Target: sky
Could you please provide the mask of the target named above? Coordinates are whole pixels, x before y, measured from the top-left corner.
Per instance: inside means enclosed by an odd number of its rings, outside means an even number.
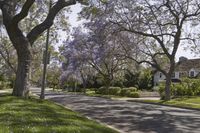
[[[81,10],[81,5],[79,4],[78,4],[71,6],[71,8],[72,11],[69,15],[69,22],[73,28],[74,27],[81,26],[83,23],[83,21],[78,21],[77,16],[78,18],[78,14]],[[185,48],[182,46],[181,45],[178,49],[176,56],[176,60],[178,61],[179,57],[183,56],[189,59],[196,58],[200,58],[200,54],[198,55],[192,54],[189,48]]]
[[[80,13],[81,9],[82,9],[80,4],[75,4],[77,5],[72,5],[71,7],[71,11],[72,11],[69,15],[69,21],[72,27],[76,27],[82,25],[83,21],[78,20],[78,13]]]

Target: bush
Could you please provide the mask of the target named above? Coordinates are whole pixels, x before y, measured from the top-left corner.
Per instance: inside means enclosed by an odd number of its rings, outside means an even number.
[[[102,87],[101,87],[97,89],[96,89],[95,93],[97,94],[108,95],[120,95],[121,89],[120,87],[110,87],[108,88],[104,86]]]
[[[128,97],[135,98],[139,98],[140,96],[138,92],[130,92],[130,95],[129,93]]]
[[[137,85],[139,90],[145,89],[146,90],[151,90],[153,88],[152,79],[152,70],[148,69],[145,69],[141,72],[140,73],[138,79]]]
[[[96,90],[96,94],[102,94],[104,95],[108,94],[108,88],[104,86],[101,87]]]
[[[123,88],[120,93],[121,96],[125,96],[129,93],[128,90],[129,92],[128,88]]]
[[[108,92],[109,95],[120,95],[121,89],[120,87],[109,87]]]
[[[175,85],[172,85],[171,89],[173,97],[174,96],[184,96],[185,95],[186,87],[182,84],[174,84]]]
[[[97,88],[88,88],[88,90],[93,91],[97,90],[95,89]]]
[[[134,87],[130,87],[128,88],[123,88],[121,91],[120,95],[123,96],[127,96],[132,92],[136,92],[137,90],[138,89]]]
[[[159,90],[158,91],[162,100],[165,99],[165,84],[159,84]],[[172,91],[171,90],[171,92],[172,92]]]
[[[126,70],[125,72],[123,85],[126,87],[136,86],[137,84],[138,79],[139,81],[139,77],[140,73],[138,72],[135,73],[130,71],[131,70]]]
[[[10,84],[12,84],[10,82],[2,81],[0,81],[0,90],[6,89],[10,89],[11,88]]]
[[[176,96],[174,97],[181,96],[195,96],[200,95],[200,84],[199,79],[191,79],[185,78],[187,79],[183,79],[182,82],[183,83],[173,84],[171,86],[171,96]],[[164,98],[165,91],[165,87],[164,85],[160,85],[159,88],[159,92],[162,98],[163,96]]]
[[[129,87],[128,89],[132,92],[136,92],[137,90],[137,88],[133,87]]]
[[[92,91],[89,89],[85,89],[86,92]]]

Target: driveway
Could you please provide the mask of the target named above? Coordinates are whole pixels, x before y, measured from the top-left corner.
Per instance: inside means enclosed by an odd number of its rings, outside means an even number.
[[[116,128],[120,130],[121,133],[200,133],[200,111],[196,111],[192,110],[170,107],[155,105],[131,102],[107,99],[98,97],[90,97],[82,95],[66,94],[50,92],[48,91],[46,94],[46,98],[53,101],[63,105],[86,116]],[[38,93],[37,89],[34,89],[33,92]]]

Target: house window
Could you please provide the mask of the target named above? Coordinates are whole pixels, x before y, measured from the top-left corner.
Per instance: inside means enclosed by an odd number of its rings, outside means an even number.
[[[195,71],[190,71],[190,77],[195,77],[194,72]]]
[[[175,72],[173,72],[171,78],[175,78]]]
[[[162,78],[162,73],[160,73],[160,78]]]

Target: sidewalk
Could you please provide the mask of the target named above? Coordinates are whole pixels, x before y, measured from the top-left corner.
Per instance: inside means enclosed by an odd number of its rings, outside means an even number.
[[[8,93],[12,92],[12,89],[9,89],[5,90],[0,90],[0,94]]]
[[[130,101],[128,100],[132,101],[131,100],[137,101],[144,100],[160,100],[160,97],[144,97],[142,98],[111,98],[111,99],[115,100],[126,101]]]

